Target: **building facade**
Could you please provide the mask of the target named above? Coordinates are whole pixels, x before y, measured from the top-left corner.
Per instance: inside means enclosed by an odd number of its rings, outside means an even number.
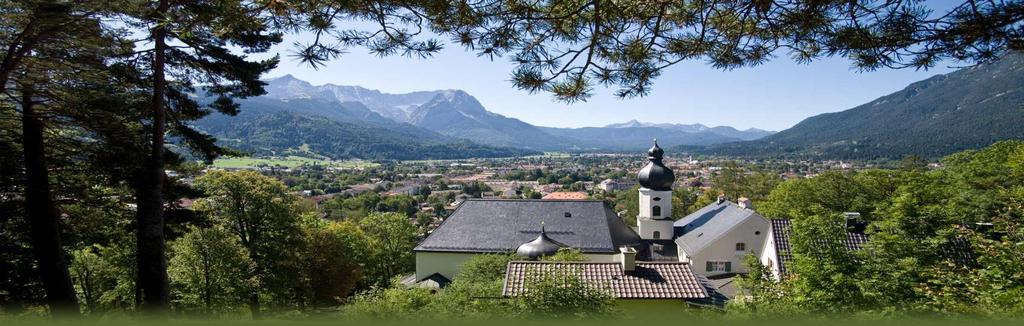
[[[664,164],[664,152],[655,141],[647,153],[648,162],[637,174],[639,205],[635,228],[631,227],[604,202],[595,200],[466,199],[457,209],[414,249],[416,256],[415,280],[438,279],[452,280],[458,275],[460,266],[475,255],[490,253],[516,253],[528,260],[554,254],[560,248],[572,248],[580,251],[593,263],[621,263],[623,250],[635,252],[635,260],[641,262],[666,262],[683,263],[695,273],[713,275],[728,272],[744,272],[742,265],[743,254],[760,252],[769,228],[766,220],[755,212],[748,200],[737,204],[721,200],[679,220],[674,219],[672,191],[675,180],[674,172]]]

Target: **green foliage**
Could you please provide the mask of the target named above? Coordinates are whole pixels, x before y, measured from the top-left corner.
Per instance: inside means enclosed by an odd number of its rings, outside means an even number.
[[[606,285],[594,285],[584,282],[569,264],[563,269],[558,269],[532,276],[532,281],[524,285],[524,295],[520,297],[525,315],[533,317],[573,318],[592,318],[606,315],[613,311],[613,299],[608,288],[601,287]]]
[[[69,267],[79,300],[84,305],[82,309],[84,313],[93,316],[99,316],[113,310],[133,310],[136,304],[135,297],[136,292],[135,281],[134,247],[123,244],[119,244],[109,247],[95,245],[77,250],[72,252],[71,263]]]
[[[335,306],[345,301],[356,287],[357,283],[362,279],[364,271],[362,266],[373,248],[369,246],[370,240],[355,223],[344,221],[338,222],[328,221],[318,225],[311,226],[306,228],[307,252],[303,253],[303,258],[306,266],[304,274],[311,292],[311,301],[318,306]]]
[[[529,287],[534,295],[515,298],[503,298],[501,294],[507,264],[518,258],[511,254],[481,254],[468,259],[460,268],[460,273],[447,288],[436,290],[418,288],[404,288],[394,285],[389,288],[378,289],[359,296],[343,309],[344,315],[355,318],[410,319],[432,319],[447,320],[452,319],[491,320],[495,318],[513,318],[556,317],[560,318],[604,316],[613,309],[612,298],[606,289],[595,288],[581,281],[578,276],[568,271],[557,272],[541,275]],[[565,255],[574,255],[570,250]]]
[[[854,255],[848,252],[845,245],[846,231],[842,226],[845,222],[842,215],[821,212],[792,221],[790,241],[794,258],[788,267],[797,277],[790,281],[789,295],[793,296],[793,304],[804,306],[806,311],[817,313],[836,313],[850,311],[858,311],[868,306],[860,287],[862,280],[856,276],[859,265]]]
[[[777,174],[766,172],[760,172],[746,173],[744,169],[735,162],[730,161],[719,171],[711,177],[712,188],[700,202],[705,205],[710,202],[716,199],[718,194],[725,194],[729,199],[734,200],[743,197],[749,198],[756,204],[760,204],[768,195],[782,180]],[[698,204],[698,208],[704,205]]]
[[[99,314],[102,310],[101,305],[102,297],[105,292],[107,287],[115,284],[116,280],[111,279],[111,275],[109,270],[110,266],[99,256],[93,252],[95,248],[83,248],[72,253],[73,260],[69,267],[71,273],[72,279],[76,286],[76,291],[80,301],[83,305],[84,313],[90,315]]]
[[[232,233],[219,227],[211,228],[195,228],[171,244],[169,253],[168,272],[174,292],[174,302],[176,307],[185,311],[197,311],[207,315],[232,311],[243,305],[254,288],[253,265],[246,250]]]
[[[680,187],[673,189],[672,202],[673,219],[681,218],[702,207],[701,206],[697,206],[698,192],[687,188]]]
[[[1016,141],[999,142],[983,150],[958,153],[944,159],[945,168],[932,171],[910,169],[901,171],[865,171],[854,174],[827,173],[811,179],[787,181],[772,193],[764,207],[769,213],[793,219],[793,226],[790,238],[794,258],[787,268],[793,273],[779,283],[769,284],[750,276],[740,283],[755,296],[745,304],[737,304],[737,311],[763,314],[858,313],[928,313],[932,314],[1019,317],[1024,313],[1019,294],[1024,290],[1024,274],[1020,273],[1024,218],[1020,213],[1024,200],[1024,169],[1024,143]],[[869,217],[869,241],[861,251],[847,252],[839,239],[844,238],[840,212],[858,209]]]
[[[736,285],[738,290],[736,298],[728,303],[727,312],[731,315],[738,315],[748,317],[769,314],[780,316],[794,316],[800,313],[799,307],[791,303],[792,298],[786,290],[787,283],[776,282],[770,268],[762,264],[758,256],[748,253],[744,258],[744,264],[749,270],[748,274],[737,276]]]
[[[874,210],[874,205],[888,199],[898,182],[899,174],[887,171],[846,172],[836,171],[828,171],[812,178],[787,180],[771,191],[767,198],[758,208],[761,213],[772,218],[782,218],[797,219],[821,213],[832,214],[847,212],[859,212],[866,218],[870,218]]]
[[[367,282],[372,285],[381,286],[387,285],[392,278],[406,272],[412,271],[415,265],[415,257],[412,251],[417,242],[417,229],[407,217],[401,214],[393,213],[372,213],[358,223],[368,238],[368,246],[370,250],[367,256]]]
[[[427,319],[431,318],[426,308],[437,299],[432,290],[420,288],[401,288],[394,287],[380,289],[356,296],[352,302],[344,307],[343,314],[350,318],[368,318],[376,320],[419,319]]]
[[[547,261],[566,262],[580,262],[587,261],[591,260],[578,249],[570,248],[560,248],[555,254],[551,256],[543,257],[543,260]]]
[[[294,296],[294,290],[301,287],[300,279],[301,265],[299,255],[304,244],[301,229],[301,213],[298,209],[298,198],[288,192],[287,187],[281,182],[252,171],[232,172],[212,171],[195,180],[195,186],[209,196],[194,203],[193,209],[211,216],[215,222],[231,232],[246,249],[253,266],[253,276],[257,282],[259,291],[254,291],[250,294],[256,299],[261,291],[269,294],[270,298],[280,304],[288,303]]]
[[[475,255],[460,266],[460,272],[458,276],[454,281],[460,283],[489,283],[494,281],[504,279],[506,268],[509,262],[519,259],[515,254],[482,254]]]

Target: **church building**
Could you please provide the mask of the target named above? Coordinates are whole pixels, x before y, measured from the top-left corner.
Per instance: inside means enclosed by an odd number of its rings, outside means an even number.
[[[681,220],[689,221],[682,225],[673,218],[672,194],[675,178],[673,171],[664,164],[664,151],[655,143],[647,153],[647,163],[638,173],[639,208],[635,228],[630,226],[604,202],[597,200],[470,199],[460,204],[446,220],[414,249],[416,256],[415,282],[426,281],[442,284],[457,277],[461,264],[475,255],[487,253],[517,253],[524,261],[510,264],[505,295],[516,295],[521,285],[521,274],[533,269],[559,268],[566,264],[538,261],[540,257],[553,255],[561,248],[579,249],[589,261],[570,264],[584,270],[592,269],[605,271],[615,279],[631,280],[617,285],[623,293],[636,293],[631,286],[660,290],[649,293],[653,299],[671,293],[674,298],[702,298],[708,294],[697,281],[699,275],[711,271],[707,261],[734,261],[740,249],[731,237],[746,234],[749,218],[724,217],[719,210],[706,208]],[[757,252],[763,241],[743,240],[751,246],[741,250]],[[754,225],[757,230],[750,229],[751,236],[764,236],[768,226]],[[693,232],[698,241],[681,240]],[[723,252],[725,257],[716,257]]]

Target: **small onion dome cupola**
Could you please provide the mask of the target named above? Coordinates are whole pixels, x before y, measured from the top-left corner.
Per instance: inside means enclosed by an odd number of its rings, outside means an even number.
[[[659,191],[666,191],[670,190],[675,180],[674,174],[671,169],[665,166],[662,162],[664,151],[658,145],[655,138],[653,147],[648,150],[648,158],[650,162],[638,172],[638,181],[641,186],[648,189]]]
[[[518,247],[516,253],[518,256],[525,257],[531,260],[535,260],[543,256],[550,256],[555,254],[561,248],[566,246],[548,237],[543,224],[542,223],[540,235],[535,239],[529,242],[523,244]]]

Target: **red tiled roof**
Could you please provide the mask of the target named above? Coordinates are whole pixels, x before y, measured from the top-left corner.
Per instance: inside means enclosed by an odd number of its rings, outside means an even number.
[[[678,262],[637,262],[634,272],[624,273],[620,263],[572,262],[544,262],[517,261],[508,263],[503,294],[507,296],[518,296],[528,291],[528,283],[540,277],[544,273],[554,271],[570,271],[587,283],[600,288],[608,289],[615,299],[700,299],[709,297],[706,289],[693,273],[688,263]]]
[[[588,195],[584,192],[554,192],[546,195],[541,199],[548,200],[578,200],[587,199]]]

